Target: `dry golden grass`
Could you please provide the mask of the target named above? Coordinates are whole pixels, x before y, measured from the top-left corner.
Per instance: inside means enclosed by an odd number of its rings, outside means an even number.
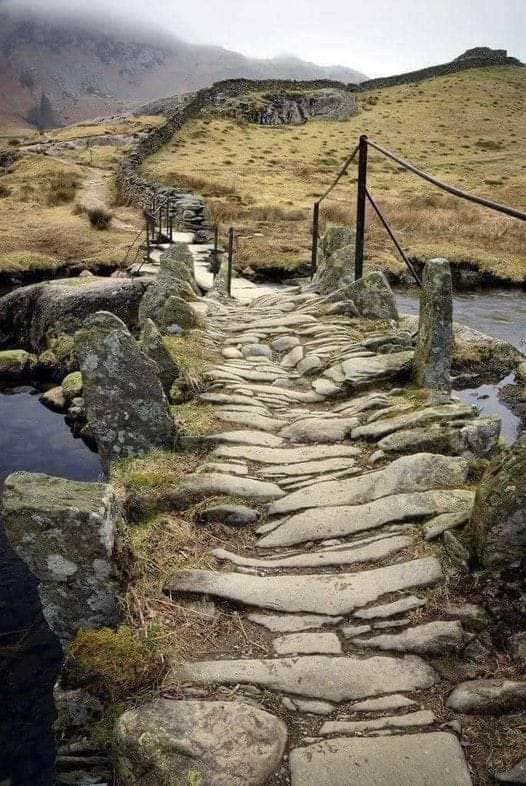
[[[81,262],[88,268],[101,265],[117,266],[121,263],[134,236],[117,224],[104,234],[91,227],[87,216],[74,209],[74,201],[87,175],[87,169],[74,163],[35,155],[26,155],[16,162],[9,173],[1,178],[0,183],[6,196],[0,198],[0,273],[16,273],[34,270],[51,270],[65,265],[69,261]],[[128,223],[137,224],[138,218],[134,210],[119,209],[118,218]]]
[[[442,179],[473,192],[526,210],[526,115],[524,111],[525,69],[513,66],[472,70],[419,83],[359,94],[361,113],[347,121],[314,121],[298,127],[268,127],[236,123],[227,119],[211,116],[188,123],[174,141],[146,162],[144,169],[147,176],[175,183],[197,178],[203,195],[211,197],[213,215],[221,222],[238,226],[242,234],[262,233],[258,247],[238,256],[240,267],[275,264],[280,256],[290,266],[290,253],[272,247],[272,237],[292,248],[292,263],[308,262],[310,243],[310,213],[314,200],[325,191],[362,132]],[[472,261],[492,274],[517,281],[526,278],[526,229],[519,222],[448,197],[371,151],[369,177],[370,190],[392,223],[404,247],[415,255],[448,256],[453,262]],[[355,166],[325,203],[323,223],[354,222]],[[368,258],[396,271],[403,269],[375,218],[370,214],[366,251]],[[276,214],[266,222],[256,211],[266,205],[305,213],[303,221]]]

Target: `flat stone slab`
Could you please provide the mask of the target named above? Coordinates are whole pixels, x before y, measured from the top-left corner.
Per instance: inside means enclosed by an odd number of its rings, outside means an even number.
[[[284,723],[269,713],[244,702],[229,701],[223,702],[158,700],[128,711],[119,718],[116,727],[115,741],[117,768],[129,786],[152,786],[163,783],[201,783],[210,786],[263,786],[280,765],[287,739],[287,730]]]
[[[399,458],[384,468],[354,478],[317,484],[308,488],[291,494],[271,505],[269,509],[270,514],[285,513],[306,508],[315,507],[363,504],[393,494],[424,491],[438,488],[462,486],[466,481],[469,466],[467,460],[426,453]]]
[[[427,600],[412,596],[407,596],[391,603],[375,606],[357,611],[354,616],[364,620],[379,619],[384,619],[416,609],[425,606]]]
[[[352,705],[351,712],[380,712],[417,706],[417,703],[403,695],[398,694],[381,697],[375,699],[369,699]]]
[[[332,739],[307,747],[294,749],[290,754],[291,786],[350,786],[354,784],[361,786],[473,786],[460,744],[454,735],[442,732],[433,732],[384,737],[368,738]]]
[[[215,558],[221,561],[228,561],[241,566],[275,569],[282,568],[299,568],[322,567],[337,565],[348,565],[379,560],[410,546],[413,542],[412,537],[402,536],[392,536],[355,548],[344,546],[340,548],[292,555],[279,555],[266,559],[243,557],[222,549],[215,549],[211,553]]]
[[[359,422],[357,418],[333,417],[313,417],[306,419],[297,421],[283,428],[280,432],[281,436],[293,442],[322,443],[340,442],[347,437]]]
[[[292,545],[313,540],[324,540],[330,538],[346,536],[381,527],[387,524],[412,520],[427,516],[458,510],[463,507],[471,509],[474,498],[474,491],[452,489],[447,491],[435,490],[424,492],[397,494],[383,497],[363,505],[317,507],[297,513],[287,519],[270,533],[258,541],[257,547],[265,548]]]
[[[284,443],[284,439],[274,435],[260,431],[252,430],[237,430],[210,435],[210,439],[215,441],[229,444],[234,443],[235,445],[252,446],[260,446],[276,448]]]
[[[360,439],[378,439],[396,431],[422,425],[461,418],[472,418],[474,414],[473,407],[462,402],[455,402],[434,407],[426,407],[419,410],[395,417],[380,419],[368,424],[358,427],[353,434],[353,438]],[[382,448],[385,441],[382,440]],[[386,446],[390,444],[385,442]]]
[[[403,652],[410,652],[422,655],[439,656],[459,649],[462,645],[464,639],[462,625],[457,621],[436,621],[409,628],[399,633],[378,635],[367,638],[353,639],[352,643],[358,647]]]
[[[295,633],[278,637],[273,642],[274,651],[279,655],[310,654],[342,654],[342,647],[337,635],[331,632],[324,632],[322,633]]]
[[[282,702],[286,709],[317,715],[325,715],[330,714],[336,710],[338,706],[328,702],[302,699],[295,697],[283,697]]]
[[[287,612],[308,612],[325,615],[343,615],[374,601],[385,594],[417,586],[430,586],[442,578],[440,563],[433,556],[353,574],[319,575],[290,575],[266,577],[198,570],[179,571],[166,587],[169,592],[187,592],[213,595],[247,605]]]
[[[432,687],[435,681],[435,671],[417,656],[406,656],[402,659],[379,656],[365,659],[348,656],[338,657],[319,655],[259,660],[233,660],[177,663],[173,665],[167,679],[167,684],[191,682],[201,684],[249,684],[306,697],[338,702],[368,697],[388,692],[410,691]]]
[[[197,473],[186,476],[181,484],[171,490],[171,497],[175,503],[179,499],[184,502],[192,498],[199,498],[217,495],[237,496],[249,499],[255,502],[267,502],[285,494],[276,484],[238,476],[219,473]]]
[[[218,448],[214,453],[216,457],[235,459],[242,459],[260,463],[282,465],[303,464],[313,461],[328,460],[332,458],[351,458],[360,455],[360,449],[347,445],[306,445],[294,448],[261,448],[250,445],[225,445]],[[284,439],[278,437],[282,444]]]
[[[395,729],[415,727],[420,727],[433,724],[436,719],[434,713],[430,711],[422,710],[399,716],[388,716],[374,719],[359,721],[331,721],[324,723],[319,733],[323,736],[334,734],[351,734],[362,733],[368,731],[382,729]]]
[[[252,622],[262,626],[273,632],[291,632],[312,629],[318,629],[325,625],[334,625],[342,621],[344,617],[332,617],[320,615],[306,614],[298,614],[294,615],[288,614],[273,615],[258,613],[248,614],[247,619]]]
[[[516,681],[504,679],[480,679],[459,684],[451,693],[447,702],[447,706],[458,712],[469,714],[492,715],[500,715],[507,712],[513,712],[523,711],[526,707],[526,681]]]
[[[338,458],[334,458],[317,461],[304,462],[296,464],[287,464],[277,465],[260,471],[260,475],[264,477],[271,477],[282,476],[293,477],[299,475],[319,474],[347,469],[353,466],[355,462],[352,458]]]
[[[341,367],[345,381],[357,390],[382,381],[407,378],[411,373],[414,351],[403,351],[389,354],[375,355],[368,357],[356,357],[343,361]]]
[[[217,411],[217,416],[223,421],[241,425],[252,426],[259,430],[270,432],[278,432],[283,426],[283,422],[274,418],[265,416],[261,414],[248,412],[221,411]]]
[[[317,394],[313,391],[296,390],[276,385],[261,385],[253,384],[245,388],[257,396],[265,394],[273,396],[280,396],[287,401],[294,401],[306,403],[318,403],[324,401],[323,397]]]

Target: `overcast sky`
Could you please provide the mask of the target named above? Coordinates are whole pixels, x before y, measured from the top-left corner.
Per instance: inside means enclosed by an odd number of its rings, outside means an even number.
[[[57,9],[68,15],[88,9],[106,19],[108,11],[130,21],[151,23],[157,19],[163,28],[193,42],[220,45],[255,57],[270,57],[282,54],[292,54],[324,65],[343,64],[374,76],[395,73],[450,60],[468,48],[481,45],[507,49],[514,55],[526,61],[526,0],[196,0],[88,0],[9,0],[0,0],[0,6],[10,4],[48,10]]]

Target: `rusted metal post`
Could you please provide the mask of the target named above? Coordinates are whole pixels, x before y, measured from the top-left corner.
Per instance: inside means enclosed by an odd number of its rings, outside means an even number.
[[[363,135],[360,137],[359,148],[358,179],[357,200],[356,227],[355,266],[355,280],[361,279],[363,273],[364,248],[365,234],[366,201],[367,187],[367,163],[368,143],[367,136]]]
[[[317,269],[318,247],[319,225],[320,202],[315,202],[313,210],[312,235],[311,269],[311,279],[312,279]]]
[[[215,280],[217,274],[219,269],[218,249],[219,243],[219,225],[216,223],[214,226],[214,246],[212,258],[212,272]]]
[[[230,298],[231,295],[232,268],[233,259],[234,247],[234,229],[232,226],[229,230],[228,257],[227,284],[227,293]]]

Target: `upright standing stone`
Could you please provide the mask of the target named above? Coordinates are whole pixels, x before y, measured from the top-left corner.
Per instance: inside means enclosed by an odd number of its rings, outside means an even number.
[[[99,312],[87,320],[85,326],[75,334],[75,347],[83,377],[85,405],[89,427],[97,442],[104,468],[107,474],[111,461],[128,456],[140,456],[154,449],[168,450],[174,447],[176,431],[167,400],[163,392],[156,364],[144,354],[122,321],[109,312]]]
[[[41,474],[18,472],[6,478],[2,505],[6,531],[13,547],[39,581],[44,614],[54,632],[63,640],[71,639],[79,628],[96,628],[114,624],[118,621],[116,581],[113,575],[112,560],[115,526],[119,516],[119,507],[111,487],[101,483],[89,483],[73,481]]]
[[[423,285],[420,302],[419,332],[414,361],[414,377],[417,385],[449,394],[451,390],[450,372],[453,341],[453,332],[452,281],[449,263],[444,259],[435,259],[428,262],[424,268]]]
[[[162,335],[152,319],[146,319],[144,323],[141,335],[141,346],[143,351],[149,358],[155,362],[158,368],[161,383],[166,394],[170,392],[172,385],[179,374],[179,370],[163,341]]]

